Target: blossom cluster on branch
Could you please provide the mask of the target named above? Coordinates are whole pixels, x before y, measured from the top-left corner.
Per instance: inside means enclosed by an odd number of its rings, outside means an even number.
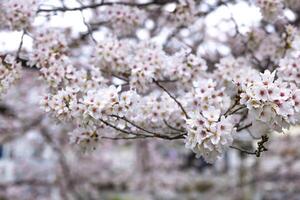
[[[281,131],[299,122],[300,100],[299,32],[296,26],[288,25],[288,20],[278,21],[278,16],[284,18],[285,5],[292,6],[291,1],[269,0],[257,0],[256,5],[260,8],[264,19],[275,31],[270,31],[263,27],[253,27],[245,34],[240,33],[238,26],[236,32],[227,45],[232,51],[226,55],[221,56],[201,54],[198,48],[207,38],[186,43],[174,51],[168,50],[169,41],[173,38],[180,37],[176,30],[196,24],[216,8],[201,10],[201,2],[191,0],[175,2],[171,1],[154,1],[149,3],[105,2],[72,8],[64,6],[51,9],[38,9],[36,1],[23,1],[11,0],[2,3],[5,10],[0,16],[0,20],[8,23],[7,27],[12,30],[26,29],[25,33],[33,39],[33,49],[23,53],[24,58],[18,57],[22,47],[18,50],[16,59],[22,61],[23,67],[31,66],[38,70],[48,87],[48,92],[41,101],[42,108],[59,120],[72,124],[75,130],[70,133],[71,141],[87,149],[93,149],[101,138],[122,139],[158,138],[171,140],[176,139],[185,139],[186,146],[208,162],[215,162],[239,137],[240,133],[248,133],[252,136],[260,137],[274,131]],[[88,31],[86,35],[94,39],[89,44],[82,35],[82,48],[77,46],[68,32],[58,28],[30,27],[34,16],[44,12],[51,13],[70,11],[81,11],[89,8],[97,17],[88,22],[83,18]],[[0,63],[0,91],[3,92],[18,77],[20,64],[3,58]],[[141,40],[135,35],[138,29],[145,26],[147,20],[155,24],[149,31],[152,39],[161,29],[176,26],[175,32],[171,32],[164,44],[155,43],[154,40]],[[98,26],[104,26],[110,32],[103,39],[95,40],[92,32],[99,30],[94,26],[99,18]],[[176,7],[172,11],[164,7],[167,3]],[[86,63],[81,60],[80,53],[84,53]],[[221,1],[215,7],[227,4]],[[84,51],[87,45],[89,50]],[[240,48],[234,48],[236,44]]]
[[[25,1],[19,0],[10,0],[6,1],[1,1],[0,4],[0,20],[1,22],[0,27],[2,27],[10,29],[21,30],[30,26],[33,21],[35,16],[38,9],[38,1],[36,0],[29,0]]]

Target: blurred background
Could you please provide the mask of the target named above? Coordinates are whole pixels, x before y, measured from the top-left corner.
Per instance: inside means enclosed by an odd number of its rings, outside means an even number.
[[[0,200],[35,199],[44,200],[48,199],[117,200],[153,200],[168,199],[173,200],[192,199],[220,199],[237,200],[241,199],[266,200],[299,199],[300,193],[300,148],[299,128],[295,128],[287,133],[274,133],[268,143],[269,149],[258,158],[254,155],[249,155],[232,149],[227,152],[222,159],[212,165],[206,163],[200,158],[195,158],[195,154],[184,148],[184,141],[167,141],[159,139],[121,140],[108,140],[102,139],[96,150],[89,152],[82,152],[78,147],[70,145],[67,133],[72,129],[66,124],[62,124],[45,115],[39,107],[37,97],[44,89],[38,79],[33,79],[37,72],[27,70],[18,84],[13,87],[1,102],[0,113]],[[256,144],[241,142],[242,147],[253,152]]]
[[[184,148],[184,141],[165,141],[160,139],[108,140],[102,139],[96,149],[90,152],[82,152],[80,148],[70,144],[68,134],[72,129],[71,125],[62,123],[45,114],[40,107],[39,101],[41,94],[45,93],[46,87],[38,77],[38,72],[30,68],[24,70],[22,77],[8,92],[0,102],[0,200],[62,200],[68,199],[81,200],[198,200],[280,200],[284,199],[295,200],[300,199],[300,130],[297,126],[285,133],[275,133],[271,135],[267,145],[268,150],[259,157],[231,149],[219,160],[213,165],[205,163],[202,158],[196,158],[195,154]],[[250,26],[255,26],[261,18],[258,9],[253,7],[242,1],[238,1],[228,7],[223,6],[217,9],[199,23],[198,29],[183,29],[179,35],[183,38],[197,37],[197,31],[205,29],[207,41],[197,50],[201,53],[209,51],[213,55],[223,56],[231,53],[229,47],[224,45],[227,35],[231,33],[236,24],[229,20],[233,16],[242,33],[248,31]],[[76,12],[68,12],[61,14],[56,14],[52,17],[41,15],[35,21],[36,27],[47,22],[47,27],[56,27],[70,29],[70,36],[75,37],[87,31],[80,14]],[[7,52],[14,52],[18,47],[22,33],[0,31],[0,51]],[[149,28],[139,29],[135,36],[141,40],[147,40],[151,31],[151,21],[149,21]],[[246,150],[254,152],[258,141],[249,142],[241,139],[239,146]],[[163,44],[170,30],[164,30],[153,41]],[[25,35],[23,49],[30,51],[32,44],[32,39]],[[103,39],[105,30],[100,30],[93,33],[96,39]],[[89,50],[84,48],[75,50],[74,56],[79,54],[83,57]],[[61,1],[50,0],[46,3],[52,6],[61,6]],[[78,6],[77,1],[63,1],[69,7]],[[294,14],[286,10],[286,16],[293,18]],[[208,5],[215,5],[217,1],[208,1]],[[84,13],[88,20],[91,15],[88,11]],[[87,61],[83,58],[78,63]],[[189,38],[185,42],[189,44]]]

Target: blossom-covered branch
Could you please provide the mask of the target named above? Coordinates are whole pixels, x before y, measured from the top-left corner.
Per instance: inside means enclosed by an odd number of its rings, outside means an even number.
[[[102,139],[120,140],[159,138],[169,140],[183,139],[186,147],[209,162],[214,162],[230,148],[258,156],[266,149],[264,145],[268,140],[267,136],[275,131],[280,132],[300,123],[300,66],[299,31],[284,14],[284,9],[288,8],[295,13],[300,7],[296,2],[288,0],[258,0],[253,4],[259,8],[263,16],[256,27],[248,26],[246,32],[242,30],[229,9],[237,3],[231,0],[212,3],[208,1],[180,0],[158,0],[142,3],[135,1],[124,2],[96,1],[88,4],[84,1],[78,1],[78,7],[71,7],[65,4],[46,9],[42,1],[32,0],[28,1],[10,0],[0,3],[1,30],[22,31],[20,46],[15,52],[3,52],[0,61],[0,94],[3,95],[19,78],[22,70],[26,70],[31,67],[37,70],[47,89],[40,100],[43,110],[58,121],[68,124],[74,128],[69,134],[71,142],[86,150],[95,148]],[[69,11],[80,11],[82,22],[87,32],[77,34],[67,29],[36,25],[35,19],[46,17],[50,21],[54,14],[63,14]],[[210,30],[206,19],[224,5],[229,12],[230,17],[223,20],[233,24],[229,31],[219,36]],[[255,152],[248,152],[234,145],[243,134],[255,138],[262,138]],[[33,48],[23,48],[23,39],[30,36]],[[210,54],[212,46],[218,47]],[[90,17],[84,14],[88,10]]]

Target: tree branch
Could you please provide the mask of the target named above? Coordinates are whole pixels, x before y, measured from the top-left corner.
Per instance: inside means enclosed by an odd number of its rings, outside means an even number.
[[[70,8],[66,7],[59,7],[52,9],[40,9],[36,12],[38,13],[47,12],[57,12],[76,11],[81,11],[87,9],[94,9],[102,6],[106,6],[121,5],[135,7],[146,7],[154,5],[164,5],[168,3],[178,2],[175,0],[155,0],[150,2],[145,3],[141,3],[123,2],[104,2],[87,5],[86,5],[79,7]]]
[[[176,97],[171,94],[166,88],[162,86],[159,82],[154,79],[153,78],[153,82],[157,84],[156,85],[166,92],[177,104],[180,108],[184,114],[187,119],[191,118],[189,116],[182,105],[176,98]]]
[[[245,150],[235,146],[230,146],[230,148],[234,149],[246,154],[252,155],[256,155],[256,152],[253,152]]]

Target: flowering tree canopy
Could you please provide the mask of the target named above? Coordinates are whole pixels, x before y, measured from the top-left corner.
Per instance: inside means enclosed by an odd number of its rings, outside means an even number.
[[[37,70],[47,89],[44,93],[39,95],[42,108],[60,122],[70,124],[74,129],[69,134],[70,141],[86,150],[95,148],[98,141],[102,139],[124,139],[158,138],[168,140],[183,140],[186,147],[212,164],[230,147],[257,156],[267,149],[263,145],[273,131],[281,132],[300,121],[300,36],[297,27],[300,23],[300,18],[297,14],[300,10],[300,0],[258,0],[254,1],[220,0],[215,1],[185,0],[154,0],[140,2],[135,0],[114,1],[76,0],[73,5],[68,5],[66,0],[54,5],[42,0],[9,0],[0,2],[0,30],[22,32],[19,45],[16,51],[0,50],[0,96],[3,97],[12,85],[21,77],[24,70]],[[54,27],[50,25],[51,20],[58,16],[62,17],[70,12],[80,15],[86,31],[77,32],[70,27]],[[240,4],[246,5],[248,9],[259,9],[257,22],[246,26],[238,23],[238,16],[234,16],[232,9]],[[244,135],[261,139],[255,152],[246,152],[234,143]],[[214,28],[217,33],[213,32],[209,19],[212,15],[221,10],[226,13]],[[24,48],[23,42],[26,38],[31,41],[31,48]],[[225,22],[227,29],[222,29]]]

